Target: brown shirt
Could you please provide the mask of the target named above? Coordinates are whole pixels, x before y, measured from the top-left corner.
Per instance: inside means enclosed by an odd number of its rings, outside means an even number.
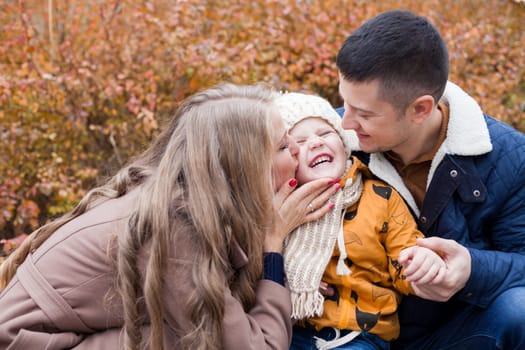
[[[432,160],[441,145],[445,139],[449,118],[449,109],[447,105],[439,102],[438,107],[442,113],[442,122],[438,140],[432,149],[428,152],[421,155],[410,163],[406,165],[404,165],[400,157],[392,151],[386,152],[384,153],[387,158],[396,169],[402,178],[406,186],[413,196],[419,208],[421,208],[426,192],[426,186],[429,172]]]

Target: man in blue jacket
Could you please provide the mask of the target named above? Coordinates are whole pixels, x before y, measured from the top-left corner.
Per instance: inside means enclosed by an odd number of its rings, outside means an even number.
[[[366,22],[346,39],[337,56],[337,65],[340,75],[339,90],[345,106],[340,111],[344,128],[354,130],[360,156],[375,175],[395,187],[410,206],[421,230],[428,238],[420,240],[418,244],[438,251],[447,263],[447,275],[443,283],[432,285],[413,285],[418,297],[404,297],[400,307],[401,335],[393,345],[393,349],[525,349],[525,135],[483,113],[476,102],[458,87],[447,81],[449,68],[447,48],[439,32],[424,18],[405,11],[388,11]]]

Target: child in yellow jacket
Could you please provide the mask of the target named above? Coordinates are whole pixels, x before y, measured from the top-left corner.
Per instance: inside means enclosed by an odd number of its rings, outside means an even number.
[[[416,246],[416,238],[423,237],[402,197],[390,186],[373,178],[365,165],[351,155],[348,134],[342,129],[340,117],[326,100],[318,96],[298,93],[285,93],[278,100],[279,110],[289,129],[289,133],[299,145],[299,164],[296,175],[299,185],[322,177],[340,178],[342,189],[331,199],[335,209],[316,222],[303,224],[286,239],[284,254],[287,283],[291,291],[293,312],[292,317],[298,321],[294,329],[291,349],[357,349],[389,349],[388,342],[399,336],[399,326],[397,310],[402,294],[413,294],[414,290],[405,276],[409,271],[397,261],[402,249],[410,249],[410,281],[423,283],[440,280],[444,273],[445,265],[440,256],[428,249]],[[320,281],[328,282],[335,292],[334,296],[324,298],[319,291]],[[311,211],[323,203],[311,202]]]

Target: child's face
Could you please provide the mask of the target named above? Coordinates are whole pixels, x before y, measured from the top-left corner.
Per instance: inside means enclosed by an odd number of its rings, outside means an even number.
[[[296,174],[299,185],[313,180],[325,177],[336,179],[340,178],[345,172],[347,158],[343,142],[339,135],[332,126],[322,119],[317,117],[309,117],[298,122],[289,132],[290,136],[295,139],[299,147],[299,153],[298,157],[299,163]]]

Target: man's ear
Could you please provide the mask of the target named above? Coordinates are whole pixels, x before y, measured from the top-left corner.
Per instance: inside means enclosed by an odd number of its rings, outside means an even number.
[[[428,117],[432,115],[433,110],[435,106],[434,98],[430,95],[424,95],[419,97],[411,103],[407,110],[413,121],[417,123],[421,123],[425,121]]]

